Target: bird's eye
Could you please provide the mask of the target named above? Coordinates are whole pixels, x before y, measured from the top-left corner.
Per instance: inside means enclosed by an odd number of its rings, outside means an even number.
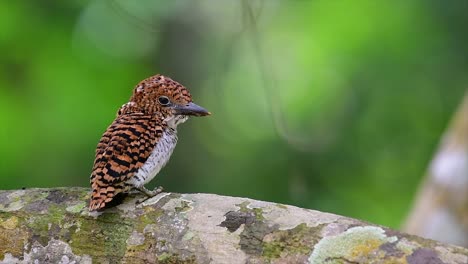
[[[165,106],[169,105],[170,101],[168,97],[164,96],[160,96],[158,99],[159,103],[164,106]]]

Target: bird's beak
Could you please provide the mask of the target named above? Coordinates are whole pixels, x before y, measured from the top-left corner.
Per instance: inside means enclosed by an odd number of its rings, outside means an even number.
[[[176,115],[183,115],[202,116],[206,116],[211,114],[211,113],[202,107],[191,102],[185,105],[178,105],[174,106],[174,111]]]

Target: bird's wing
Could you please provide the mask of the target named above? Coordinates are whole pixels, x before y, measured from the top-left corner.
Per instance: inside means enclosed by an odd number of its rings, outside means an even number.
[[[118,116],[103,135],[97,147],[95,160],[90,180],[92,188],[92,195],[89,207],[89,211],[102,209],[108,203],[119,193],[127,190],[129,186],[126,185],[126,181],[133,177],[146,161],[163,133],[163,128],[154,116],[139,114]]]

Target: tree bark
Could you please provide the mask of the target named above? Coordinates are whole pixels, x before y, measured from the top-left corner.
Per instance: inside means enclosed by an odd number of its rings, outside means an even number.
[[[403,228],[405,232],[463,246],[468,248],[468,89],[464,99],[442,139],[439,149],[429,167],[428,172],[424,180],[416,197],[413,207]]]
[[[87,209],[89,194],[86,188],[55,188],[0,191],[0,263],[241,263],[451,263],[468,264],[468,249],[442,243],[406,234],[351,218],[286,205],[241,198],[220,196],[211,194],[190,194],[162,193],[138,206],[134,204],[138,196],[129,196],[121,204],[98,215],[90,215]]]

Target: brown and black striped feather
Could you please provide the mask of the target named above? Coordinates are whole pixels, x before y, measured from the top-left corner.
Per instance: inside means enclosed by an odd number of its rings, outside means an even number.
[[[121,115],[116,118],[103,135],[97,147],[95,160],[91,176],[92,195],[89,210],[98,210],[103,208],[119,193],[128,191],[130,187],[126,182],[133,177],[146,161],[163,133],[163,122],[161,118],[155,115],[147,115],[134,113]]]

